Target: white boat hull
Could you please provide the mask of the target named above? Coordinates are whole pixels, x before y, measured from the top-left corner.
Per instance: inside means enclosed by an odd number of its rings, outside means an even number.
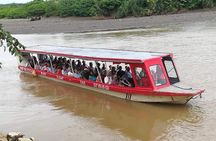
[[[40,77],[63,83],[75,86],[86,89],[94,91],[108,95],[109,95],[123,99],[128,100],[139,102],[146,102],[165,103],[182,104],[184,104],[188,102],[193,96],[155,96],[147,95],[133,94],[129,94],[123,93],[101,89],[84,85],[79,84],[71,82],[67,82],[63,80],[54,78],[52,78],[42,75],[37,75]],[[29,74],[33,75],[31,73],[25,72],[23,72]]]

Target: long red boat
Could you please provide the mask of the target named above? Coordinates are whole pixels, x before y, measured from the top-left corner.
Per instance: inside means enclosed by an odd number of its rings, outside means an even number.
[[[173,60],[173,54],[169,53],[136,51],[126,51],[103,49],[76,48],[45,46],[35,46],[21,51],[23,56],[23,60],[18,67],[23,72],[35,75],[41,77],[70,84],[79,87],[89,89],[94,91],[128,100],[140,102],[149,102],[170,103],[185,104],[194,97],[199,96],[205,91],[202,89],[196,89],[184,86],[180,80],[175,66]]]

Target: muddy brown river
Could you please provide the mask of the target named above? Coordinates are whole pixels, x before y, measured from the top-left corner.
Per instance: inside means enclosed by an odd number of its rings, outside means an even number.
[[[30,75],[20,73],[17,67],[18,62],[16,58],[0,50],[0,60],[3,64],[3,69],[0,70],[0,132],[6,133],[10,131],[19,131],[29,136],[35,137],[37,141],[70,141],[74,140],[85,141],[126,141],[132,140],[155,141],[201,141],[205,140],[212,141],[216,139],[216,84],[216,22],[213,20],[190,24],[173,25],[168,27],[117,31],[86,33],[64,34],[44,34],[14,35],[25,45],[30,46],[42,44],[45,45],[53,45],[73,47],[96,48],[109,48],[127,50],[141,50],[170,52],[174,53],[176,66],[181,80],[193,86],[207,89],[201,98],[191,100],[188,104],[184,105],[159,104],[141,103],[132,102],[105,95],[91,91],[52,81],[41,78],[37,78]]]

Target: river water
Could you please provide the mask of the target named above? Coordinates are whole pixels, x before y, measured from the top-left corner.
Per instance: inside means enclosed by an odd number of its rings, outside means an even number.
[[[199,88],[205,88],[206,90],[202,98],[193,99],[188,104],[184,105],[157,104],[137,103],[123,100],[91,91],[40,78],[36,78],[19,72],[16,58],[0,50],[0,60],[3,64],[3,69],[0,70],[0,131],[4,133],[11,131],[19,131],[24,133],[28,136],[33,136],[39,141],[69,141],[73,140],[86,141],[117,141],[121,140],[168,141],[192,141],[215,140],[216,136],[216,101],[216,88],[215,84],[216,80],[215,74],[216,66],[216,22],[213,20],[194,23],[144,29],[87,33],[63,34],[45,34],[15,35],[23,44],[29,46],[43,44],[74,47],[97,48],[110,48],[126,50],[144,50],[168,52],[174,53],[176,66],[181,80],[189,84]]]

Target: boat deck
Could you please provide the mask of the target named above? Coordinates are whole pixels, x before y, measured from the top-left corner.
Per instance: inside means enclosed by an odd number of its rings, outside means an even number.
[[[162,88],[156,91],[160,92],[164,92],[177,93],[185,93],[192,94],[197,93],[201,91],[200,89],[192,88],[193,87],[188,87],[188,85],[182,82],[179,82],[177,83],[164,88]]]

